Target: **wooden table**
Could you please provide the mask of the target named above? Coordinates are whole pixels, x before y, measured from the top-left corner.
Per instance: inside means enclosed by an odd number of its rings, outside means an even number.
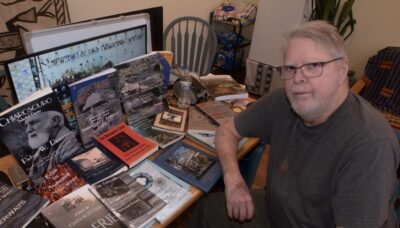
[[[189,190],[192,194],[192,197],[162,224],[154,224],[153,227],[156,228],[162,227],[166,227],[170,224],[176,219],[193,204],[202,196],[204,195],[204,192],[193,186],[190,186]],[[257,138],[248,138],[248,139],[244,146],[241,147],[237,154],[237,156],[238,160],[242,158],[253,149],[257,146],[260,140]],[[193,141],[185,138],[184,142],[199,148],[203,151],[204,151],[214,156],[216,156],[216,152],[211,150],[204,146],[200,145],[200,144]],[[155,158],[160,152],[159,150],[158,152],[154,154],[149,158],[151,159]]]

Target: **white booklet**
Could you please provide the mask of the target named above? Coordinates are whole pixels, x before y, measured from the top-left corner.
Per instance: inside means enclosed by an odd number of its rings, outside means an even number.
[[[165,221],[175,212],[190,199],[192,194],[189,190],[189,184],[179,179],[165,170],[155,164],[149,160],[145,160],[145,161],[136,166],[132,169],[128,171],[128,174],[145,187],[167,203],[167,205],[156,214],[155,218],[158,222],[162,223]]]

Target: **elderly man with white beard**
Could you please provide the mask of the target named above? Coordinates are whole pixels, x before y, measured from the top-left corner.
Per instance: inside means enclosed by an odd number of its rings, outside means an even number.
[[[76,133],[68,129],[64,124],[64,117],[62,113],[55,111],[42,111],[44,112],[37,113],[25,119],[26,131],[29,146],[35,151],[33,156],[32,163],[28,177],[32,179],[35,184],[39,184],[41,178],[45,173],[48,170],[54,167],[59,163],[64,161],[69,157],[80,150],[81,146],[76,137]]]
[[[361,97],[349,91],[347,76],[349,65],[342,38],[333,26],[321,21],[314,21],[303,24],[289,33],[286,45],[283,47],[284,65],[277,68],[285,87],[261,98],[246,110],[219,127],[216,137],[217,150],[223,171],[225,193],[211,194],[199,204],[193,216],[191,227],[275,227],[279,228],[302,227],[349,227],[353,228],[382,227],[389,228],[398,227],[394,204],[396,197],[396,184],[400,150],[399,145],[393,131],[383,116]],[[241,176],[236,156],[237,142],[245,136],[258,137],[270,145],[266,188],[261,191],[250,191]]]

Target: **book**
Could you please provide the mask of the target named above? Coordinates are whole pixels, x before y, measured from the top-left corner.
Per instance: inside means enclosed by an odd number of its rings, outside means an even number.
[[[119,159],[114,155],[100,145],[94,145],[86,151],[82,153],[72,157],[67,160],[69,165],[88,183],[93,184],[101,180],[110,176],[115,175],[128,170],[128,167]]]
[[[15,187],[20,187],[22,183],[26,182],[29,178],[28,177],[13,155],[9,154],[5,156],[0,158],[0,171],[4,173],[11,182],[11,184]]]
[[[79,178],[76,174],[65,162],[69,157],[79,153],[83,148],[78,140],[76,132],[72,130],[65,118],[60,105],[51,88],[47,88],[36,92],[25,100],[1,113],[0,114],[0,138],[19,163],[29,179],[27,189],[35,192],[52,202],[60,198],[85,183],[83,179]]]
[[[170,106],[168,110],[162,112],[157,114],[153,124],[152,128],[157,130],[171,132],[179,134],[184,134],[187,120],[187,110],[178,109],[171,106]]]
[[[189,110],[189,115],[187,132],[190,133],[200,133],[215,134],[216,130],[217,130],[218,126],[215,122],[200,111],[196,107],[192,106],[191,106]]]
[[[127,173],[122,173],[120,174],[103,180],[91,186],[90,189],[99,200],[121,221],[128,227],[144,227],[153,222],[155,215],[167,204],[162,199],[138,182],[131,176]]]
[[[85,185],[74,191],[68,194],[52,204],[41,210],[41,214],[55,227],[101,227],[120,228],[122,225],[116,216],[103,205],[94,195],[89,189],[89,185]]]
[[[117,71],[119,82],[120,99],[123,105],[129,126],[133,128],[142,127],[146,128],[151,126],[156,114],[165,110],[168,108],[166,97],[166,89],[168,85],[168,81],[164,82],[163,66],[160,61],[161,57],[159,53],[154,52],[149,54],[143,55],[123,62],[114,66]],[[151,125],[149,126],[144,124],[146,123]]]
[[[83,144],[89,143],[94,138],[100,134],[122,122],[123,118],[120,102],[117,90],[118,86],[118,79],[116,76],[116,70],[112,68],[105,70],[98,73],[69,84],[69,88],[71,93],[71,99],[77,120],[81,139]]]
[[[159,147],[164,148],[165,148],[182,139],[183,139],[184,135],[171,132],[162,131],[150,128],[144,130],[139,128],[137,129],[135,128],[136,131],[151,141],[159,145]]]
[[[128,171],[128,174],[134,178],[138,182],[148,189],[167,203],[165,207],[156,214],[155,218],[159,223],[163,223],[170,216],[175,212],[185,203],[189,200],[192,194],[189,190],[189,185],[173,175],[169,173],[165,170],[159,167],[149,160],[145,160],[137,166],[132,169]]]
[[[40,210],[50,203],[48,200],[44,199],[38,195],[0,182],[0,227],[26,227],[40,212]]]
[[[210,118],[217,124],[219,125],[223,123],[229,119],[237,114],[233,111],[226,105],[220,101],[209,101],[205,102],[199,103],[195,105],[201,112]]]
[[[120,124],[100,135],[96,139],[97,141],[126,164],[130,168],[137,164],[158,150],[158,145],[150,141],[129,127],[124,123],[120,123]]]
[[[210,73],[208,75],[200,77],[200,81],[214,99],[219,101],[248,98],[248,93],[243,85],[238,83],[229,75],[215,75]]]
[[[194,132],[190,132],[188,131],[186,135],[188,138],[203,145],[209,149],[214,152],[215,155],[217,155],[216,153],[215,138],[215,133],[208,133]],[[248,139],[249,138],[243,137],[238,143],[238,150],[244,146]]]
[[[180,141],[167,148],[154,159],[153,162],[176,176],[205,192],[208,193],[214,185],[222,176],[222,170],[219,161],[216,157],[209,154],[196,147],[190,145],[182,141]]]

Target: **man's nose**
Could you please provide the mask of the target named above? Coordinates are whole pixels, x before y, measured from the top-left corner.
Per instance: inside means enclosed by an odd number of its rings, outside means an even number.
[[[300,68],[296,68],[294,72],[293,78],[295,82],[301,82],[306,80],[306,78],[304,74],[302,69]]]

